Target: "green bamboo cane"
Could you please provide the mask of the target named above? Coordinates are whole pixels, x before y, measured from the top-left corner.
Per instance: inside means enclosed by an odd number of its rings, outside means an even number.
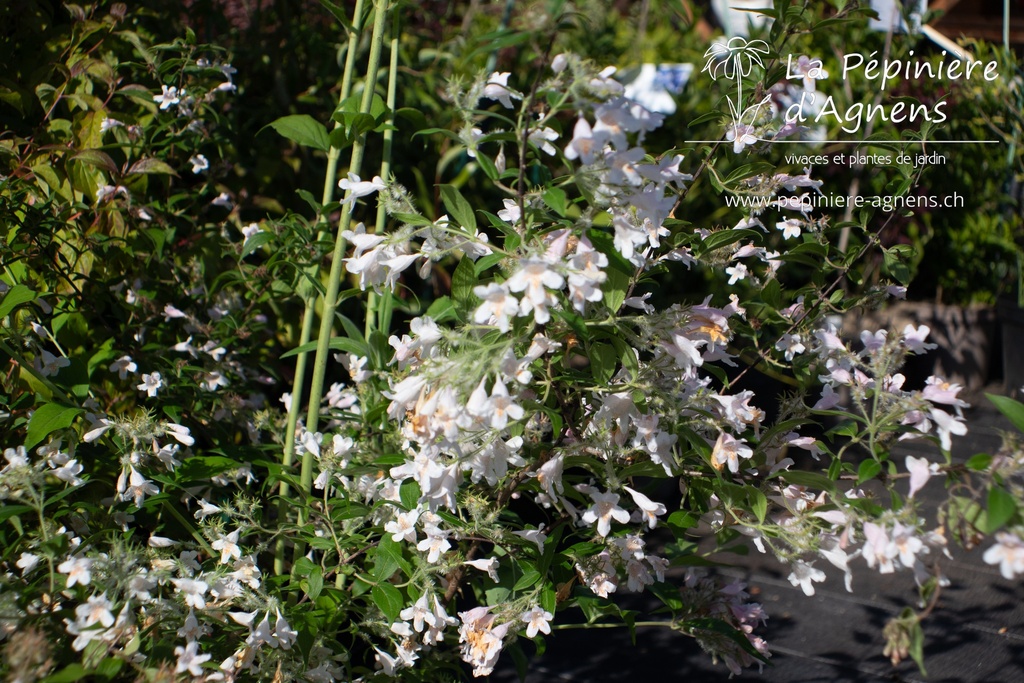
[[[330,350],[329,344],[338,302],[344,255],[347,243],[343,235],[350,227],[354,202],[354,198],[350,189],[346,194],[345,201],[347,207],[342,213],[333,253],[327,289],[324,300],[310,391],[306,425],[307,430],[316,431]],[[360,113],[370,113],[383,42],[384,25],[390,0],[374,0],[374,11],[373,29],[363,94],[360,106]],[[353,144],[349,172],[359,176],[365,150],[366,133],[362,133]],[[313,454],[307,451],[303,455],[300,476],[300,485],[304,494],[310,493],[312,484]],[[295,556],[299,558],[304,552],[304,543],[296,543]],[[305,516],[300,506],[299,523],[304,523]]]
[[[291,467],[294,460],[295,435],[302,402],[308,356],[308,351],[297,354],[287,422],[282,463],[285,468]],[[356,0],[352,24],[349,33],[339,103],[344,101],[350,95],[359,37],[362,30],[364,0]],[[316,290],[305,281],[299,286],[307,286],[299,343],[300,348],[310,341],[315,318]],[[326,205],[333,201],[340,150],[332,145],[328,152],[328,160],[322,193],[322,205]],[[275,549],[274,571],[277,576],[284,573],[284,558],[285,538],[278,539]],[[316,216],[320,228],[317,234],[317,242],[327,238],[327,223],[323,214]],[[320,265],[316,264],[305,273],[310,280],[319,276]],[[279,491],[282,500],[288,496],[290,489],[288,482],[282,482]],[[282,501],[279,507],[279,519],[283,519],[288,506]],[[334,129],[342,124],[335,122]]]
[[[393,128],[395,115],[397,86],[398,52],[399,42],[399,13],[395,12],[392,17],[391,37],[389,47],[389,68],[387,98],[388,115],[383,136],[382,160],[380,170],[380,176],[383,180],[388,178],[390,171],[394,132]],[[376,324],[378,329],[386,330],[390,329],[391,293],[387,292],[380,298],[372,289],[369,294],[366,315],[364,335],[368,340]],[[375,228],[376,233],[383,232],[386,219],[386,211],[383,203],[378,205]]]

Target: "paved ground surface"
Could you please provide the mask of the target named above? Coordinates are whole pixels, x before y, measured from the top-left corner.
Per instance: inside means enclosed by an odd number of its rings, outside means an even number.
[[[746,581],[771,616],[763,633],[773,652],[772,663],[761,672],[747,670],[735,680],[780,683],[909,683],[917,681],[936,683],[1024,683],[1024,582],[1003,580],[997,569],[982,562],[982,548],[969,552],[954,550],[954,560],[945,560],[944,569],[952,584],[943,591],[935,612],[925,621],[927,678],[910,662],[894,668],[882,653],[884,642],[880,631],[887,620],[916,598],[912,576],[906,571],[883,577],[857,561],[854,572],[854,593],[847,593],[837,572],[826,570],[830,578],[809,598],[785,579],[789,572],[771,558],[756,554],[735,558],[739,566],[718,573]],[[635,647],[625,629],[559,631],[548,640],[547,653],[530,661],[525,683],[648,681],[726,681],[730,674],[723,664],[714,665],[692,640],[664,628],[638,629]],[[983,398],[967,414],[970,433],[954,443],[953,459],[960,462],[978,452],[996,452],[1000,443],[999,431],[1011,425]],[[938,459],[936,448],[924,442],[905,442],[899,452]],[[491,680],[497,683],[511,683],[520,679],[506,656]],[[933,480],[917,496],[937,501],[945,496],[942,484]]]

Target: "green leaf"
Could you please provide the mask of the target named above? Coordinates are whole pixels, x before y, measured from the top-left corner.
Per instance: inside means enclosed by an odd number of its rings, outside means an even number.
[[[603,287],[603,301],[610,311],[617,312],[622,306],[629,288],[630,282],[630,277],[621,271],[615,268],[607,268],[605,271],[607,277]]]
[[[310,573],[307,580],[307,587],[306,592],[310,599],[310,600],[315,601],[321,593],[323,588],[323,576],[321,566],[315,566]]]
[[[53,674],[42,679],[41,683],[72,683],[84,679],[91,675],[91,671],[79,664],[71,664],[60,671]]]
[[[858,475],[857,484],[859,485],[869,480],[873,479],[881,473],[882,469],[882,465],[877,461],[873,459],[867,459],[862,462],[858,468]]]
[[[835,493],[835,483],[824,475],[814,472],[791,470],[783,470],[778,475],[788,483],[799,486],[805,486],[817,490],[823,490],[831,493]]]
[[[555,187],[550,187],[542,196],[543,202],[560,216],[566,216],[567,199],[566,194],[561,188]]]
[[[128,174],[161,174],[177,176],[178,175],[172,167],[162,160],[151,158],[137,160],[128,170]]]
[[[455,186],[446,184],[440,186],[442,201],[450,217],[461,226],[470,233],[475,233],[477,229],[477,224],[474,213],[470,204],[463,196]]]
[[[612,346],[599,342],[591,345],[589,349],[589,356],[591,363],[591,368],[594,378],[598,384],[604,384],[608,382],[615,373],[618,362],[618,354]]]
[[[965,466],[968,469],[978,472],[985,471],[991,463],[993,459],[992,455],[985,453],[980,453],[973,456],[966,461]]]
[[[261,230],[249,237],[244,241],[240,258],[244,258],[262,247],[273,239],[274,235],[270,232]]]
[[[1000,528],[1013,517],[1016,511],[1016,503],[1012,495],[1001,486],[993,486],[989,491],[987,501],[987,514],[986,533],[992,533]]]
[[[36,410],[28,422],[25,449],[30,449],[39,443],[52,432],[69,427],[77,415],[84,412],[81,408],[66,406],[55,403],[47,403]]]
[[[759,522],[763,523],[765,519],[767,510],[767,499],[763,492],[755,487],[751,486],[747,488],[747,496],[751,508]]]
[[[404,605],[404,600],[400,591],[393,585],[386,583],[380,583],[372,587],[371,594],[374,602],[381,610],[389,621],[387,622],[396,622]]]
[[[540,583],[542,577],[538,571],[532,569],[525,572],[521,578],[516,583],[513,587],[513,591],[518,591],[533,587]]]
[[[361,357],[365,357],[369,355],[366,343],[345,337],[335,337],[330,340],[329,348],[333,350],[338,350],[354,354]],[[317,341],[311,341],[285,353],[279,358],[284,359],[303,353],[307,353],[316,350],[318,343]]]
[[[400,544],[394,540],[390,534],[383,534],[374,554],[374,566],[372,574],[377,581],[387,581],[397,570],[402,569],[407,575],[410,568],[408,563],[402,555]]]
[[[996,407],[1000,412],[1010,420],[1019,431],[1024,432],[1024,404],[1011,398],[989,394],[985,395]]]
[[[452,276],[452,295],[458,302],[467,302],[473,295],[472,291],[477,282],[474,264],[469,258],[463,258],[459,263]]]
[[[117,172],[117,167],[112,158],[108,154],[97,149],[84,149],[70,157],[77,160],[113,174]]]
[[[301,145],[311,147],[326,152],[330,147],[330,140],[326,128],[320,123],[308,115],[289,115],[278,119],[268,125],[283,136]]]
[[[344,7],[330,0],[318,0],[335,18],[339,22],[346,33],[353,31],[353,28],[349,21]]]
[[[19,284],[15,284],[0,300],[0,320],[5,317],[19,305],[32,301],[36,298],[36,292],[25,285]]]
[[[759,237],[758,233],[752,230],[746,229],[724,229],[711,233],[700,243],[701,253],[705,254],[743,240],[752,240]]]

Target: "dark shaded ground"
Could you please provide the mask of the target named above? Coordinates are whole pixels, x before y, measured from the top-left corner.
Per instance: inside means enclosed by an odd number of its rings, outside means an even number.
[[[826,564],[819,563],[830,577],[808,598],[785,578],[790,572],[770,557],[757,554],[734,558],[737,566],[718,572],[721,577],[744,579],[770,616],[767,627],[760,630],[774,654],[764,672],[746,671],[735,680],[781,683],[908,683],[921,680],[933,683],[1024,683],[1024,584],[1003,579],[995,567],[983,563],[982,554],[988,543],[970,553],[951,547],[954,558],[942,564],[952,585],[943,590],[936,609],[925,622],[925,678],[911,661],[894,668],[883,653],[882,626],[916,598],[912,575],[906,571],[883,576],[854,560],[854,593],[846,593],[841,574]],[[526,683],[647,681],[726,681],[730,674],[723,664],[714,665],[694,641],[666,628],[639,628],[635,647],[626,629],[556,631],[547,641],[547,652],[529,662]],[[1011,427],[987,400],[979,397],[968,412],[969,434],[954,441],[953,458],[958,463],[979,452],[995,452],[1000,444],[999,430]],[[925,442],[904,442],[897,450],[901,469],[904,454],[938,460],[937,448]],[[519,680],[511,659],[504,654],[499,669],[489,678],[496,683],[512,683]],[[933,479],[917,496],[926,502],[942,500],[945,494],[941,483]],[[635,607],[656,608],[658,603],[652,599]]]

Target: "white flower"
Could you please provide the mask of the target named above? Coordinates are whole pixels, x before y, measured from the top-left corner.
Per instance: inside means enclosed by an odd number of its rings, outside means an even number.
[[[494,627],[495,616],[489,612],[489,608],[482,606],[459,614],[463,623],[460,629],[460,643],[462,643],[462,659],[473,665],[473,676],[486,676],[492,672],[502,648],[504,638],[511,624],[507,623]]]
[[[520,262],[520,268],[507,280],[506,285],[511,292],[523,292],[523,297],[520,303],[519,316],[526,316],[532,311],[534,315],[534,320],[539,324],[547,323],[550,319],[548,307],[555,304],[558,300],[545,289],[561,290],[565,283],[564,277],[556,271],[550,268],[550,264],[543,260],[535,259],[525,259]]]
[[[643,517],[647,522],[650,529],[656,528],[657,520],[657,516],[664,515],[667,511],[666,505],[660,503],[656,503],[643,494],[627,486],[622,487],[630,494],[638,508],[640,509]]]
[[[543,525],[537,529],[526,529],[518,531],[513,531],[512,533],[536,544],[539,553],[543,553],[545,543],[547,539],[547,535],[542,531]]]
[[[518,203],[510,199],[504,199],[503,204],[504,208],[497,212],[497,216],[503,220],[514,225],[518,223],[522,217],[522,213]]]
[[[614,520],[624,524],[629,522],[630,514],[618,505],[619,495],[611,492],[603,493],[595,490],[590,493],[593,503],[582,515],[581,520],[587,524],[597,523],[598,533],[603,537],[607,537],[611,529],[611,521]]]
[[[1008,580],[1019,574],[1024,574],[1024,542],[1017,534],[1001,531],[995,534],[997,544],[985,551],[983,558],[986,563],[994,565],[998,564],[1002,576]]]
[[[208,160],[203,154],[198,154],[191,157],[189,160],[192,165],[192,173],[197,174],[201,173],[209,169],[210,165]]]
[[[813,582],[823,582],[826,577],[824,572],[814,568],[812,563],[798,560],[794,562],[792,573],[787,578],[793,586],[799,586],[807,596],[813,596],[815,592]]]
[[[24,576],[35,568],[38,564],[40,557],[32,553],[27,552],[23,552],[17,561],[16,566],[22,570],[22,576]]]
[[[52,376],[58,373],[61,368],[67,367],[71,364],[68,358],[62,356],[58,357],[46,350],[41,350],[41,354],[36,360],[37,368],[42,375],[46,377]]]
[[[738,472],[740,459],[748,459],[752,457],[754,451],[746,445],[744,440],[736,438],[729,434],[722,432],[715,443],[712,454],[712,465],[715,469],[720,470],[727,465],[729,470],[734,474]]]
[[[396,542],[404,540],[410,543],[417,543],[416,523],[419,517],[420,512],[417,508],[409,511],[400,513],[392,520],[386,523],[384,528],[386,533],[392,534],[392,539]]]
[[[117,372],[121,380],[125,380],[130,372],[133,374],[137,371],[137,366],[129,355],[124,355],[111,364],[108,369],[111,372]]]
[[[338,184],[340,189],[345,191],[349,194],[342,203],[343,204],[353,201],[360,197],[366,196],[385,189],[386,185],[380,176],[374,176],[371,181],[362,181],[358,175],[349,173],[346,178],[340,180]]]
[[[521,95],[508,87],[508,79],[511,72],[505,72],[501,73],[495,72],[491,74],[486,83],[481,94],[481,98],[491,99],[499,101],[506,109],[513,109],[512,98],[521,99]]]
[[[159,493],[158,487],[149,480],[145,479],[142,474],[137,471],[133,465],[129,465],[130,469],[129,481],[129,485],[121,496],[122,500],[129,501],[134,499],[135,505],[141,507],[147,495],[155,495]]]
[[[537,605],[521,615],[521,621],[527,624],[527,637],[533,638],[540,632],[547,634],[551,634],[551,628],[550,623],[553,619],[553,615]]]
[[[203,671],[202,664],[211,659],[211,655],[208,654],[202,655],[198,653],[199,642],[194,640],[187,643],[185,647],[175,646],[174,654],[178,657],[175,670],[176,674],[187,672],[194,677],[203,676]]]
[[[908,498],[912,498],[917,491],[921,489],[932,475],[938,472],[938,465],[935,463],[931,463],[925,458],[916,458],[912,456],[906,456],[905,463],[910,476],[910,489],[908,494]]]
[[[93,563],[93,559],[84,557],[78,557],[69,559],[57,566],[57,571],[67,575],[67,581],[66,588],[70,588],[77,584],[82,585],[88,585],[91,580],[91,570]]]
[[[786,239],[800,237],[802,225],[799,219],[793,218],[789,218],[787,219],[776,223],[776,229],[783,231],[783,238]]]
[[[181,579],[172,579],[171,581],[179,592],[183,595],[187,606],[197,609],[204,609],[206,605],[204,596],[210,586],[204,581],[185,578]]]
[[[916,328],[911,324],[907,324],[902,332],[902,342],[911,353],[918,354],[937,348],[937,344],[925,342],[930,332],[930,328],[924,324]]]
[[[221,556],[220,563],[227,564],[231,562],[232,558],[241,558],[241,550],[238,543],[240,531],[236,529],[227,536],[221,536],[211,544],[212,549],[221,552]]]
[[[745,279],[748,273],[748,270],[745,264],[739,263],[738,264],[725,268],[725,271],[730,277],[727,284],[732,285],[741,280]]]
[[[278,643],[282,649],[289,650],[296,640],[298,632],[292,629],[280,611],[276,611],[276,620],[274,626],[274,632],[277,639]]]
[[[494,557],[490,558],[469,561],[465,561],[464,564],[471,566],[479,570],[487,573],[491,579],[495,582],[499,581],[497,570],[499,565],[498,559]]]
[[[495,283],[490,283],[485,286],[474,286],[473,293],[484,302],[474,311],[473,320],[478,324],[495,324],[502,333],[507,333],[510,326],[509,318],[518,314],[519,310],[519,301],[500,285]]]
[[[143,382],[136,386],[139,391],[146,391],[149,397],[155,397],[160,389],[164,386],[163,383],[161,373],[157,372],[154,372],[150,374],[143,374],[142,376]]]
[[[528,136],[528,141],[545,153],[552,156],[556,154],[557,150],[550,142],[558,139],[559,135],[555,130],[548,127],[530,129]]]
[[[166,110],[180,102],[179,92],[177,87],[162,85],[162,93],[153,97],[154,101],[160,104],[160,110]]]

